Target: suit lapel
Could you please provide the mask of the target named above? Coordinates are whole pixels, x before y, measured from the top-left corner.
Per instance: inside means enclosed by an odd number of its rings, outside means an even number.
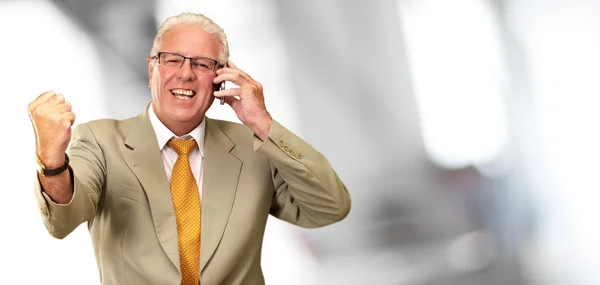
[[[237,157],[229,152],[236,146],[212,119],[207,118],[204,153],[202,217],[200,271],[204,268],[214,253],[221,240],[232,209],[242,163]],[[125,142],[126,146],[131,150],[130,154],[125,156],[125,160],[132,172],[136,175],[147,195],[154,224],[155,231],[162,248],[177,270],[180,272],[180,264],[176,221],[173,203],[169,185],[156,136],[149,119],[147,107],[144,112],[134,119]]]
[[[242,163],[237,157],[230,153],[235,145],[214,121],[207,118],[205,142],[203,178],[202,224],[201,235],[201,246],[200,271],[202,271],[214,253],[221,240],[229,218],[233,205]]]
[[[125,160],[131,170],[136,176],[144,189],[148,198],[151,212],[157,237],[164,251],[178,271],[180,271],[179,250],[178,246],[177,229],[173,203],[169,185],[156,136],[149,119],[147,106],[144,112],[133,120],[130,130],[125,142],[126,146],[131,149],[131,153],[125,157]]]

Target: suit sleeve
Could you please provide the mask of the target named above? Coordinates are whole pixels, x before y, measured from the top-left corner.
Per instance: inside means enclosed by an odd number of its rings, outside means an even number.
[[[271,165],[271,173],[275,189],[275,193],[270,213],[280,219],[305,228],[313,228],[325,226],[339,221],[346,217],[349,212],[351,204],[350,196],[345,186],[324,156],[307,143],[277,122],[273,120],[268,137],[264,142],[256,137],[254,139],[254,150],[268,157]]]
[[[104,157],[101,149],[91,129],[86,124],[81,124],[74,127],[70,146],[67,152],[70,158],[71,174],[74,191],[71,200],[66,204],[58,204],[52,201],[50,197],[44,192],[36,174],[34,185],[35,195],[44,224],[50,234],[54,237],[61,239],[68,235],[83,222],[90,221],[96,214],[99,200],[104,182],[106,172]]]

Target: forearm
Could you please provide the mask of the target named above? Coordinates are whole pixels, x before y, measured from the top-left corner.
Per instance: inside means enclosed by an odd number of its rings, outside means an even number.
[[[54,181],[50,182],[49,178],[58,178],[63,174],[52,177],[40,177],[51,186],[47,186],[42,185],[41,179],[38,178],[39,183],[35,186],[36,195],[45,226],[50,234],[57,238],[64,238],[82,223],[88,221],[94,217],[96,213],[99,195],[95,188],[86,183],[82,183],[76,176],[77,172],[72,169],[68,169],[73,174],[66,177],[70,177],[67,188],[60,188],[59,183]],[[53,190],[57,190],[58,195],[69,194],[69,199],[59,197],[57,201],[49,195],[54,195]],[[48,191],[42,188],[49,187]]]
[[[350,197],[345,186],[324,156],[304,141],[277,123],[274,123],[269,135],[269,139],[262,143],[255,140],[255,150],[269,157],[272,168],[273,181],[276,191],[271,212],[274,216],[300,226],[307,227],[319,227],[339,221],[348,214],[351,204]]]
[[[65,204],[69,203],[72,199],[73,195],[73,184],[71,179],[71,175],[70,168],[58,175],[54,176],[44,176],[38,173],[38,178],[43,191],[47,194],[52,201],[58,204]]]
[[[62,238],[66,236],[82,223],[91,220],[96,214],[99,199],[106,174],[102,151],[95,139],[95,137],[87,125],[82,124],[74,128],[72,142],[67,152],[70,159],[68,169],[56,176],[45,177],[38,174],[34,186],[41,213],[45,224],[50,234],[55,237]],[[45,166],[52,169],[64,164],[64,152],[59,155],[48,155],[40,152],[40,159]]]
[[[249,126],[250,128],[259,139],[264,142],[268,137],[269,131],[271,127],[272,123],[272,119],[269,114],[269,116],[265,116],[265,118],[255,125],[251,126]]]
[[[321,182],[317,176],[323,176],[322,173],[316,173],[308,169],[295,169],[278,166],[274,166],[276,175],[274,178],[274,183],[276,190],[271,210],[271,212],[274,216],[300,226],[310,228],[325,226],[342,220],[348,215],[350,208],[350,198],[344,184],[338,179]]]

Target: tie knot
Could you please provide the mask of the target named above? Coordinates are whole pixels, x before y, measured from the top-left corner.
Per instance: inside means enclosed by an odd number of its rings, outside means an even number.
[[[171,147],[176,151],[178,155],[185,155],[187,156],[196,146],[196,141],[194,140],[180,139],[170,139],[168,143],[170,147]]]

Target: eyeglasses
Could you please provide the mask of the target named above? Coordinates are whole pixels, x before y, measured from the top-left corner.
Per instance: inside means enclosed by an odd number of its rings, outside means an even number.
[[[193,58],[184,56],[179,54],[168,52],[159,52],[156,56],[150,57],[154,59],[158,58],[159,64],[168,67],[174,67],[181,68],[185,62],[186,59],[189,59],[191,63],[193,69],[202,72],[213,72],[218,64],[218,61],[210,58],[202,57],[197,57]]]

